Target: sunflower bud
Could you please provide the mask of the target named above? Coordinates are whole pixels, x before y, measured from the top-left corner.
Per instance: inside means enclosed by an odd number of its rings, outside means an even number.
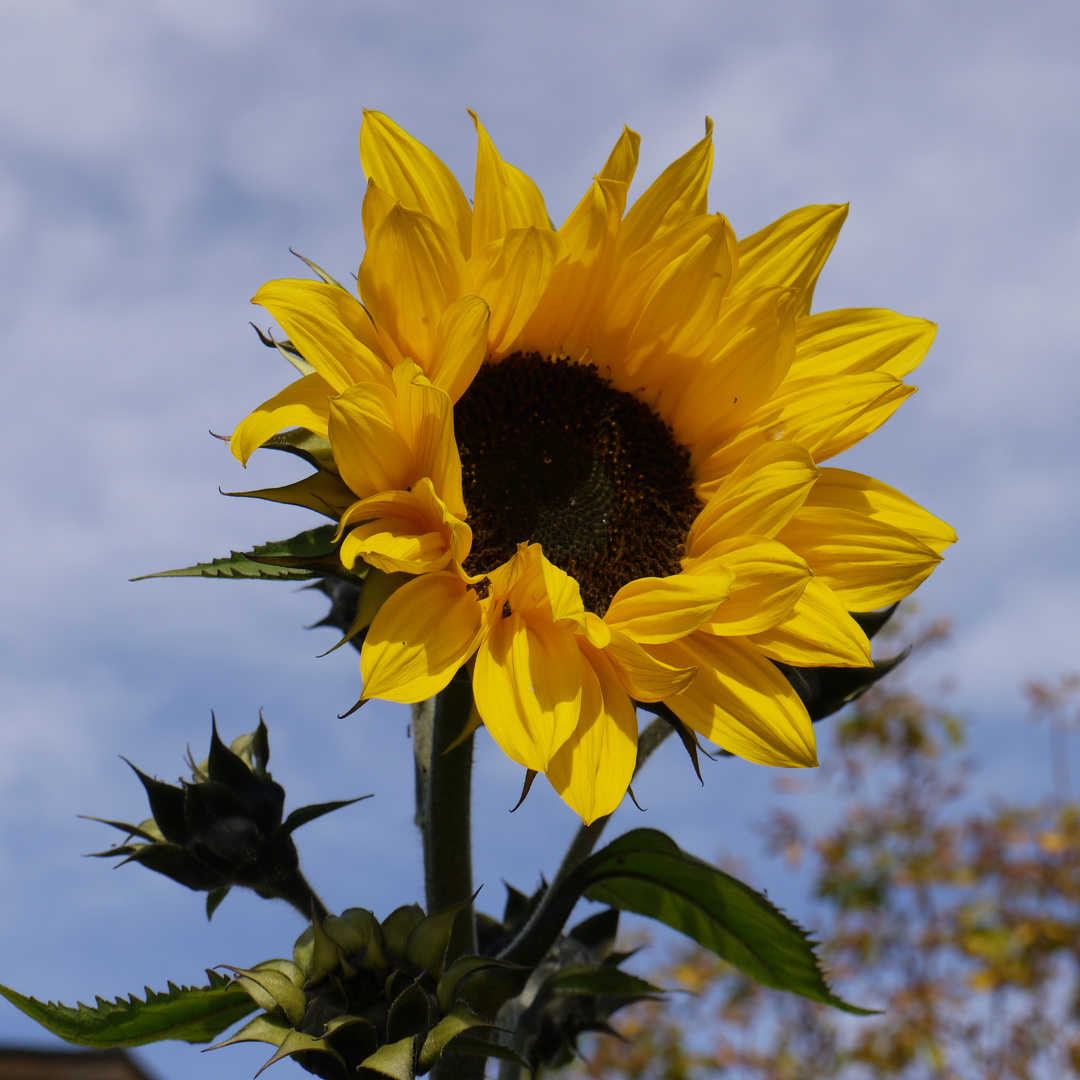
[[[542,962],[533,971],[519,996],[507,1002],[498,1016],[500,1028],[511,1033],[508,1045],[532,1071],[565,1067],[578,1052],[578,1038],[588,1032],[617,1034],[608,1021],[622,1007],[660,995],[660,989],[618,968],[631,954],[614,951],[620,913],[611,907],[587,919],[557,939]],[[490,918],[480,920],[478,928],[483,949],[499,949],[523,927],[544,894],[543,888],[530,898],[508,886],[508,896],[502,923]]]
[[[238,737],[229,748],[220,740],[214,720],[209,756],[198,766],[189,758],[193,781],[174,786],[155,779],[132,767],[144,786],[153,816],[138,825],[95,818],[128,834],[126,843],[94,854],[99,857],[125,856],[123,862],[138,862],[194,890],[208,892],[207,911],[209,918],[233,885],[249,887],[263,897],[285,899],[307,914],[322,907],[299,871],[299,857],[291,833],[301,825],[358,799],[313,805],[293,811],[283,822],[285,792],[266,769],[270,754],[267,728],[261,718],[256,732]]]
[[[292,960],[272,960],[250,969],[233,969],[238,982],[265,1011],[220,1046],[243,1041],[264,1041],[277,1048],[267,1064],[292,1056],[307,1070],[326,1080],[345,1080],[364,1068],[402,1080],[427,1072],[446,1051],[487,1057],[491,1045],[475,1035],[493,1026],[494,1016],[504,1002],[520,992],[532,970],[482,956],[464,956],[447,965],[446,954],[456,918],[472,901],[426,916],[417,904],[398,908],[381,923],[367,909],[354,908],[313,922],[296,943]]]

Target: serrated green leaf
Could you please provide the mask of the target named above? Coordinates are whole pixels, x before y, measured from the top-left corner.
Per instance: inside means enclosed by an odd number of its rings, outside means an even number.
[[[765,898],[735,878],[682,851],[668,836],[655,830],[639,829],[626,834],[595,854],[580,867],[585,882],[585,897],[652,918],[684,933],[765,986],[787,991],[859,1015],[872,1014],[845,1002],[830,991],[807,933]]]
[[[253,1012],[257,1006],[243,990],[215,973],[210,973],[211,984],[205,987],[177,987],[171,984],[167,992],[160,993],[148,990],[145,1001],[135,996],[110,1002],[99,998],[96,1009],[80,1004],[75,1008],[51,1002],[43,1003],[0,985],[0,994],[50,1032],[74,1044],[92,1047],[133,1047],[164,1040],[180,1040],[192,1043],[209,1042],[229,1026]]]
[[[257,546],[250,553],[232,552],[230,556],[185,568],[154,573],[131,579],[136,581],[154,578],[185,577],[279,580],[309,580],[320,573],[318,561],[324,559],[333,552],[334,525],[325,525],[306,531],[286,540]]]

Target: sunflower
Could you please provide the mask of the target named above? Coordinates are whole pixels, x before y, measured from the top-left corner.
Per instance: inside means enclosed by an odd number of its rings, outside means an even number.
[[[586,823],[613,811],[626,792],[635,766],[638,703],[663,703],[691,730],[751,762],[796,768],[816,765],[815,738],[807,710],[775,662],[796,666],[869,666],[870,643],[851,614],[891,606],[928,577],[955,536],[951,528],[891,487],[861,474],[820,465],[877,429],[914,390],[900,380],[922,360],[934,336],[934,324],[881,309],[846,309],[810,315],[814,286],[847,212],[844,206],[806,206],[739,241],[725,217],[705,210],[712,160],[711,130],[625,209],[641,140],[628,128],[564,225],[553,228],[537,184],[503,158],[474,114],[478,146],[473,206],[444,162],[386,116],[368,111],[360,135],[361,162],[368,180],[362,215],[367,248],[358,274],[359,298],[332,280],[273,280],[254,296],[284,330],[302,377],[247,416],[230,442],[240,462],[286,426],[304,428],[332,451],[329,468],[291,498],[337,518],[343,565],[366,564],[394,583],[366,634],[361,656],[363,697],[413,704],[438,693],[466,665],[479,718],[510,759],[541,773]]]

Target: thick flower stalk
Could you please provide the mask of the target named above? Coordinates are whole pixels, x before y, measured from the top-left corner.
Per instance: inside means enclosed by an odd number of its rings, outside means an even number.
[[[810,313],[814,286],[847,212],[843,206],[808,206],[739,241],[726,219],[705,209],[712,159],[711,130],[626,209],[640,139],[627,128],[573,213],[555,230],[534,181],[502,159],[480,122],[473,204],[438,157],[380,113],[367,113],[359,145],[368,184],[362,212],[367,248],[358,274],[359,298],[329,279],[270,281],[255,297],[282,327],[301,377],[244,419],[230,441],[240,461],[287,426],[304,428],[328,450],[313,477],[269,495],[319,510],[338,522],[341,562],[378,570],[387,597],[367,628],[361,656],[363,696],[413,704],[441,692],[463,666],[471,675],[476,716],[512,760],[543,774],[587,823],[612,812],[628,789],[636,757],[636,703],[663,703],[688,729],[753,762],[792,767],[816,765],[815,737],[806,708],[778,667],[868,666],[869,639],[851,615],[895,604],[928,577],[955,536],[951,528],[892,488],[868,476],[822,465],[878,428],[915,389],[901,382],[930,348],[934,325],[877,308]]]

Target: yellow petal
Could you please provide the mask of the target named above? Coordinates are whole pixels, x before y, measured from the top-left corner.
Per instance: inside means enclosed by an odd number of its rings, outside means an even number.
[[[465,519],[466,513],[462,491],[461,465],[453,430],[453,405],[448,394],[430,383],[417,365],[407,360],[394,367],[393,376],[398,405],[397,426],[412,451],[409,488],[421,477],[431,477],[435,490],[455,517]]]
[[[707,363],[693,366],[688,377],[665,404],[662,396],[658,406],[697,462],[716,445],[730,443],[731,433],[749,420],[768,401],[785,378],[794,354],[794,323],[791,292],[780,289],[767,289],[727,302],[715,334],[721,344]]]
[[[446,392],[455,404],[472,382],[487,353],[489,322],[489,307],[481,297],[467,295],[451,304],[441,318],[436,336],[433,355],[427,369],[427,376],[433,384]]]
[[[489,574],[491,604],[500,608],[505,604],[513,611],[529,617],[537,615],[585,635],[589,639],[599,640],[604,633],[596,624],[599,620],[589,618],[584,609],[577,581],[543,556],[541,544],[519,544],[517,552],[509,561]]]
[[[848,509],[911,534],[939,554],[957,539],[955,531],[947,524],[895,489],[868,476],[835,468],[824,468],[806,503],[807,506]]]
[[[398,204],[373,229],[359,273],[360,294],[368,305],[377,324],[391,333],[402,355],[412,359],[424,367],[432,358],[439,323],[447,307],[464,294],[465,263],[457,244],[447,231],[426,215]]]
[[[468,265],[474,291],[488,303],[491,312],[488,336],[490,355],[498,359],[507,354],[537,307],[549,284],[556,264],[566,256],[566,244],[558,234],[548,229],[528,228],[511,230],[503,237],[478,251]]]
[[[323,282],[298,279],[282,279],[265,283],[251,301],[266,308],[304,358],[338,392],[359,382],[389,382],[389,368],[381,356],[381,346],[368,314],[358,300],[340,287]]]
[[[707,208],[707,189],[712,170],[713,152],[711,119],[706,117],[706,136],[685,154],[666,168],[657,179],[636,201],[627,214],[620,237],[620,253],[625,257],[636,251],[668,229],[681,224],[687,219],[705,213]]]
[[[530,619],[515,611],[505,618],[497,616],[478,652],[473,674],[473,688],[477,708],[493,738],[511,759],[530,769],[545,773],[553,755],[577,727],[582,697],[582,667],[580,650],[571,632],[540,616]]]
[[[297,380],[253,411],[237,426],[229,440],[230,449],[240,462],[245,465],[251,454],[271,437],[287,427],[298,426],[325,437],[330,409],[330,399],[336,392],[317,372]]]
[[[871,646],[866,634],[846,610],[829,587],[818,577],[811,578],[790,615],[775,627],[747,638],[768,658],[798,667],[822,666],[865,667],[871,664]]]
[[[637,719],[634,707],[619,683],[603,652],[585,646],[582,665],[582,700],[580,716],[576,729],[550,760],[547,773],[548,780],[566,803],[579,814],[586,825],[613,812],[621,801],[631,781],[636,763],[637,741]]]
[[[796,378],[880,372],[901,378],[919,365],[933,342],[936,332],[935,324],[923,319],[908,317],[883,309],[842,309],[817,314],[799,320],[796,325],[796,355],[789,377]]]
[[[693,682],[696,675],[696,668],[675,666],[662,662],[625,634],[612,630],[606,652],[621,686],[634,701],[651,702],[665,700],[673,695],[681,693]]]
[[[378,698],[403,703],[414,703],[430,698],[445,688],[456,672],[475,650],[481,631],[481,609],[473,590],[468,589],[457,574],[449,571],[421,575],[403,585],[386,600],[375,617],[365,639],[361,659],[365,699]]]
[[[342,479],[362,499],[388,491],[408,489],[419,476],[414,474],[414,456],[411,448],[397,428],[397,399],[392,389],[376,384],[367,383],[351,388],[331,401],[328,434]]]
[[[438,495],[455,517],[464,520],[466,515],[461,486],[461,464],[453,434],[452,404],[446,393],[431,385],[415,364],[408,360],[400,362],[393,372],[394,389],[368,383],[351,388],[331,401],[328,433],[340,473],[350,488],[362,499],[388,491],[407,490],[424,477],[430,478]]]
[[[542,195],[535,183],[522,171],[503,161],[489,136],[474,113],[470,110],[478,136],[472,231],[472,252],[476,253],[490,243],[504,238],[510,230],[534,227],[550,231],[551,226]]]
[[[668,231],[626,258],[619,256],[618,250],[610,285],[593,319],[595,326],[590,343],[591,349],[616,371],[622,366],[627,350],[630,335],[640,316],[645,297],[664,268],[683,255],[703,236],[710,234],[716,227],[716,215],[700,215]]]
[[[732,471],[757,447],[776,440],[786,440],[802,444],[817,461],[837,452],[836,445],[853,444],[884,422],[888,409],[893,410],[915,390],[889,375],[871,373],[862,375],[786,380],[772,399],[755,411],[729,441],[720,445],[697,466],[696,479],[699,493],[708,497],[716,489],[717,481]]]
[[[377,184],[373,178],[369,178],[367,187],[362,205],[362,224],[365,236],[370,238],[378,224],[387,216],[397,203],[397,200]]]
[[[758,764],[786,767],[816,767],[816,742],[809,715],[797,694],[775,666],[743,638],[719,638],[701,632],[667,645],[650,646],[649,651],[671,664],[696,666],[699,672],[693,684],[683,693],[665,702],[686,725],[730,752]]]
[[[731,282],[735,256],[735,236],[725,218],[717,214],[712,220],[712,228],[702,236],[683,254],[668,264],[657,277],[645,298],[641,313],[631,335],[626,362],[627,371],[633,373],[674,356],[684,360],[699,360],[714,352],[722,300]]]
[[[632,181],[638,164],[640,143],[640,135],[624,125],[623,131],[599,175],[599,179],[618,181],[629,185]]]
[[[351,569],[359,558],[387,573],[402,572],[414,574],[446,568],[453,558],[459,565],[467,558],[471,544],[471,531],[467,525],[449,513],[445,504],[437,495],[430,479],[424,477],[409,491],[391,491],[353,504],[342,516],[337,535],[350,525],[355,525],[341,544],[340,555],[343,564]]]
[[[409,208],[421,211],[444,228],[458,243],[464,257],[470,254],[472,212],[460,185],[449,169],[433,152],[410,135],[389,118],[379,112],[365,110],[360,135],[360,157],[364,172],[397,201]]]
[[[734,574],[729,597],[701,627],[703,631],[724,636],[753,634],[774,626],[790,615],[811,577],[811,571],[805,560],[777,541],[761,537],[738,537],[715,544],[703,559],[687,563],[687,573],[692,575],[699,572],[714,573],[718,565]]]
[[[805,558],[814,572],[833,590],[841,604],[849,611],[868,611],[887,606],[907,596],[929,575],[941,560],[940,555],[910,533],[854,510],[804,506],[778,535],[777,539]]]
[[[571,576],[541,555],[542,578],[547,600],[550,605],[552,619],[557,622],[570,622],[585,630],[585,611],[581,597],[578,582]]]
[[[739,293],[767,286],[783,285],[797,290],[796,317],[803,317],[809,313],[817,278],[835,242],[849,210],[846,205],[809,206],[790,212],[763,229],[739,242],[738,249],[739,271],[734,290]]]
[[[670,641],[690,633],[707,621],[728,598],[734,573],[722,566],[697,574],[679,574],[664,578],[653,577],[636,579],[621,588],[612,600],[603,619],[613,631],[618,631],[635,641],[644,644]]]
[[[545,355],[559,354],[580,355],[593,343],[595,322],[600,316],[615,267],[615,251],[620,223],[626,200],[626,185],[620,181],[596,179],[578,206],[559,230],[559,235],[567,242],[568,256],[556,265],[549,284],[526,329],[523,347],[533,349]]]
[[[692,525],[686,544],[688,558],[700,557],[717,541],[740,535],[774,536],[805,501],[819,474],[808,451],[796,443],[777,441],[760,446],[749,454],[719,485]]]

